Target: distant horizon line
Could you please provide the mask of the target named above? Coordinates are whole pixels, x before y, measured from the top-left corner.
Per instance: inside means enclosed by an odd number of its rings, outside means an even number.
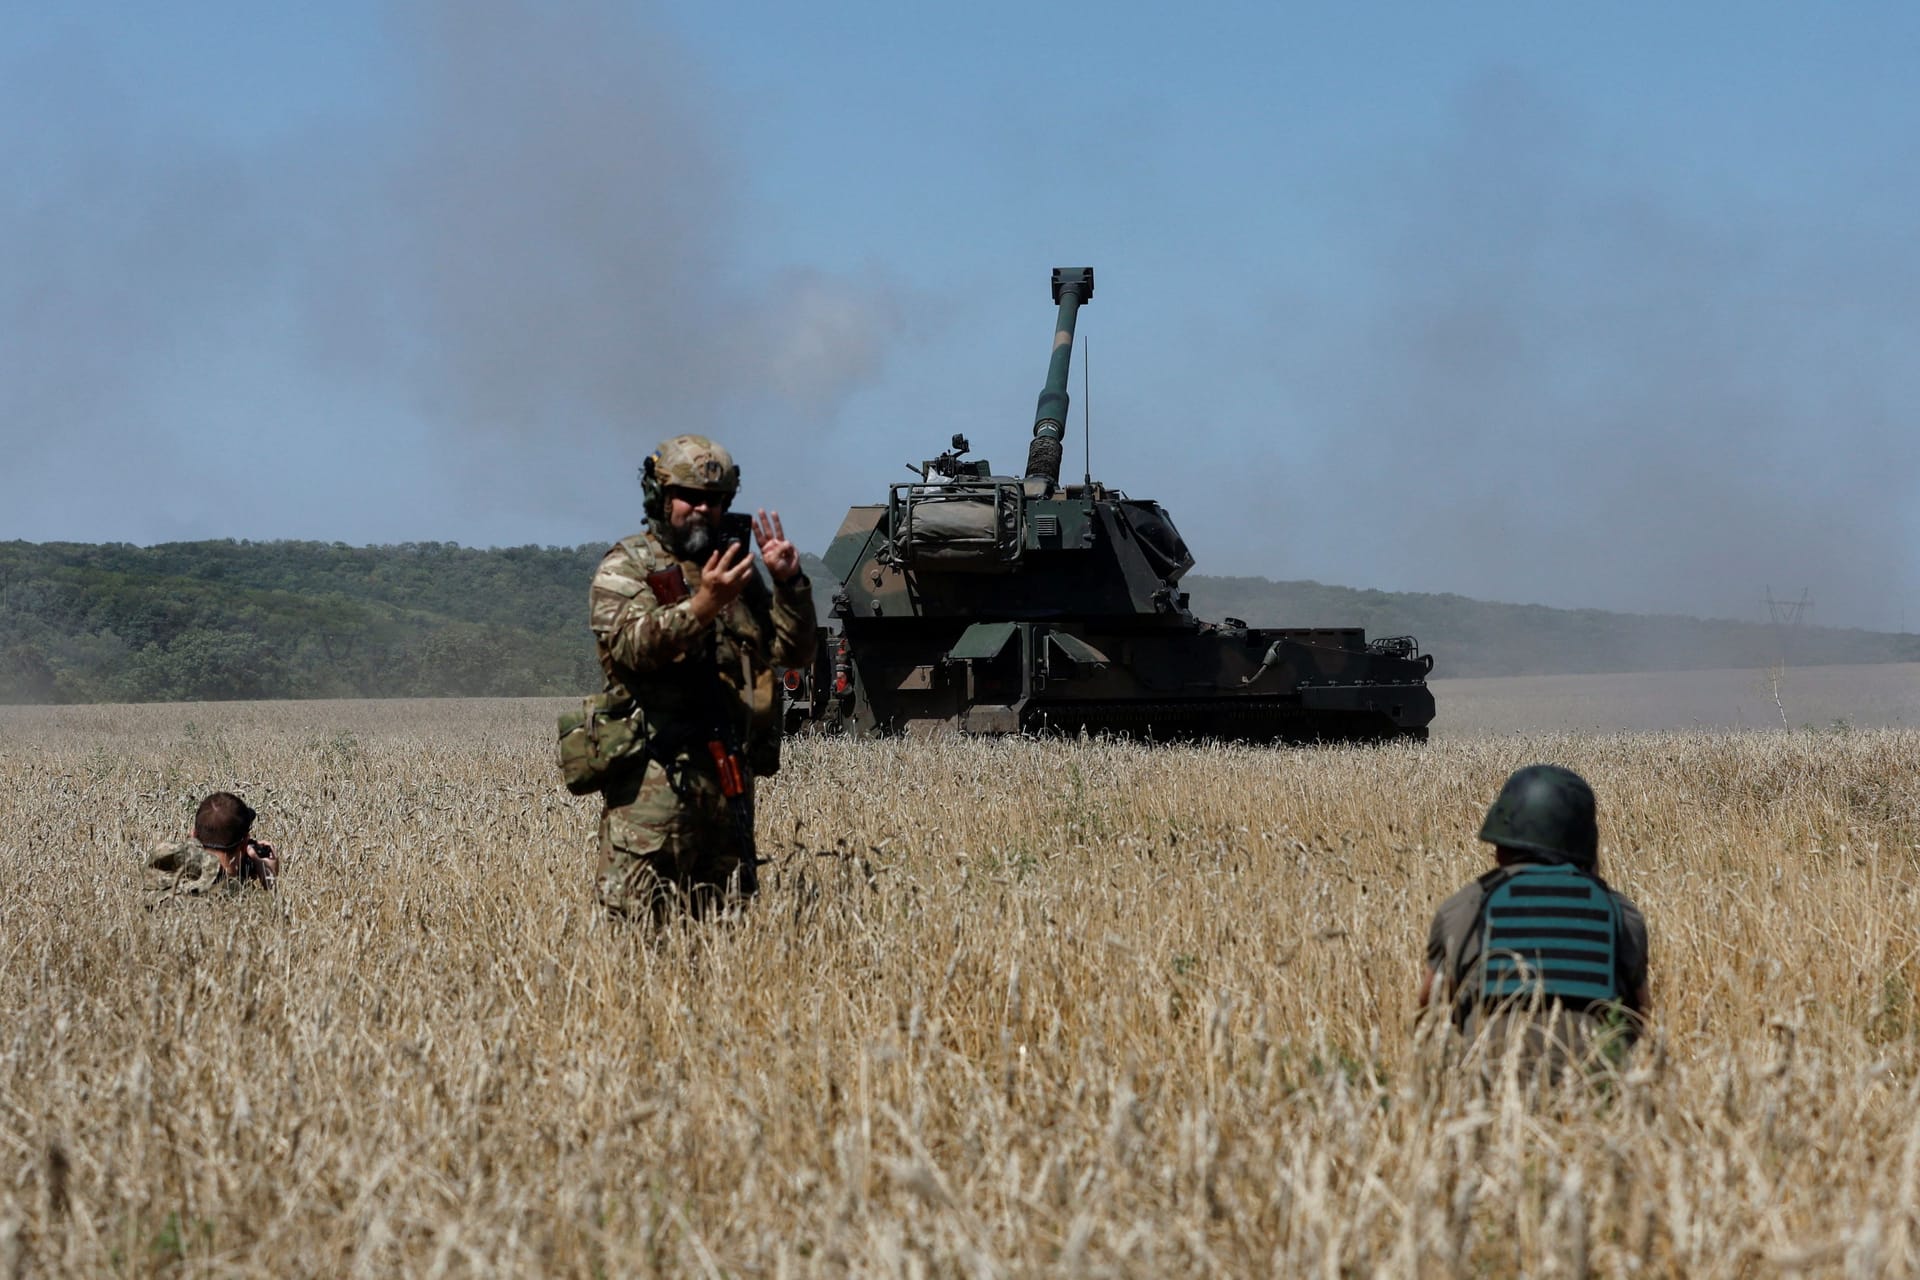
[[[1785,625],[1796,630],[1886,636],[1907,636],[1919,633],[1862,626],[1809,622],[1774,624],[1764,619],[1585,606],[1554,605],[1539,602],[1491,599],[1447,590],[1432,591],[1354,586],[1310,578],[1278,579],[1259,575],[1192,572],[1180,579],[1184,584],[1196,581],[1261,583],[1276,587],[1305,586],[1364,594],[1461,600],[1472,604],[1563,613],[1590,613],[1643,619],[1670,619],[1701,623],[1729,623],[1745,626]],[[523,551],[554,552],[589,552],[607,545],[597,541],[572,544],[535,543],[472,545],[452,540],[421,539],[376,543],[351,543],[337,539],[271,538],[256,539],[227,537],[141,543],[122,539],[94,542],[16,538],[0,540],[0,546],[100,548],[122,547],[146,551],[171,547],[295,545],[354,551],[403,550],[409,548],[449,549],[480,553]],[[821,553],[802,551],[803,557],[823,562]]]

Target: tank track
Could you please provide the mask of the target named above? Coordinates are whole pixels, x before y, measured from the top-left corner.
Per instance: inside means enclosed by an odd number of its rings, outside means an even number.
[[[1309,710],[1286,697],[1203,700],[1072,702],[1042,702],[1028,705],[1022,717],[1022,731],[1041,733],[1107,733],[1157,741],[1188,741],[1202,739],[1257,743],[1276,742],[1372,742],[1399,739],[1426,741],[1427,727],[1403,728],[1382,713]]]

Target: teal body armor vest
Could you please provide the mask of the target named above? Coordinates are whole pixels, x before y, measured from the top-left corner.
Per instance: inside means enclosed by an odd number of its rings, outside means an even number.
[[[1532,999],[1537,990],[1543,1003],[1556,1000],[1573,1011],[1621,998],[1618,975],[1619,907],[1598,877],[1564,863],[1512,866],[1489,889],[1481,910],[1481,1003],[1488,1004]]]

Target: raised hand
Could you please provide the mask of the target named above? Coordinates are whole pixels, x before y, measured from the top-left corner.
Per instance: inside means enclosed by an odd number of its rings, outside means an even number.
[[[784,536],[783,528],[777,512],[770,513],[761,508],[753,521],[754,534],[763,559],[769,571],[776,580],[784,582],[792,579],[800,570],[799,552]]]
[[[701,570],[700,583],[691,600],[692,612],[704,622],[711,621],[738,598],[754,568],[751,552],[740,543],[729,543],[725,548],[711,553]]]

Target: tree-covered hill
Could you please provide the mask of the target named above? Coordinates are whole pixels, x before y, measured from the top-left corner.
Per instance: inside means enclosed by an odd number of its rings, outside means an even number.
[[[586,584],[602,547],[475,550],[438,542],[355,548],[340,544],[222,541],[159,546],[0,543],[0,701],[125,701],[245,698],[542,694],[596,687],[599,680],[584,619]]]
[[[587,691],[600,683],[585,622],[586,585],[603,547],[471,549],[440,542],[356,548],[336,543],[218,541],[155,546],[0,543],[0,702],[132,701],[294,697],[555,695]],[[1415,633],[1445,676],[1766,666],[1780,659],[1782,637],[1766,625],[1479,602],[1458,596],[1390,593],[1259,579],[1188,578],[1194,609],[1206,618],[1241,617],[1255,625],[1364,626],[1371,635]],[[1920,661],[1920,637],[1808,627],[1787,637],[1787,660],[1798,663]],[[806,556],[823,608],[832,594],[820,561]]]

